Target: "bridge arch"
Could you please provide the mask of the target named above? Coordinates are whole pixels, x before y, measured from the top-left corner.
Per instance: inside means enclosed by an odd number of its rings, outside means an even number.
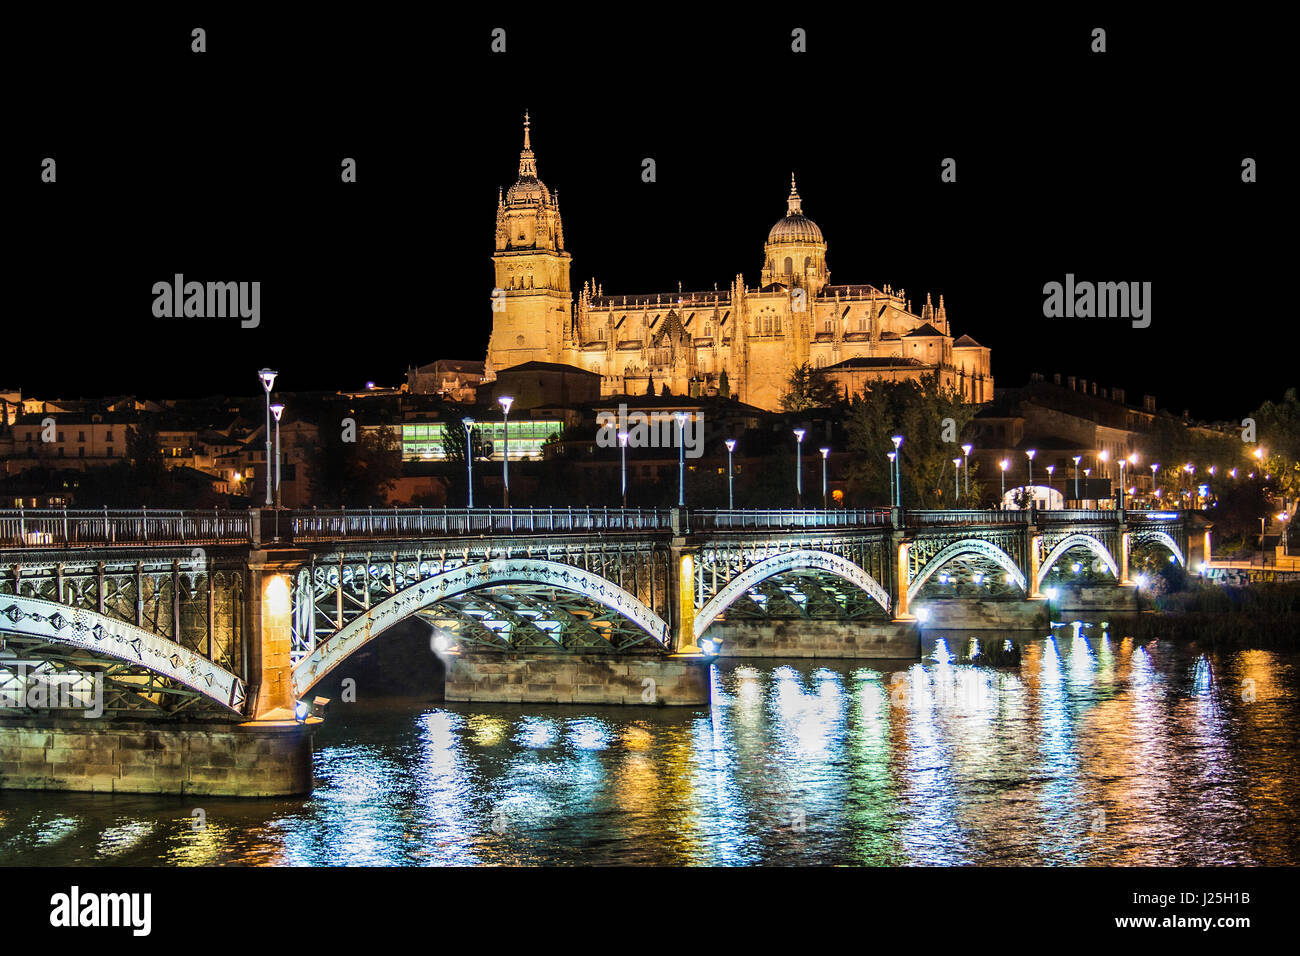
[[[76,648],[141,667],[175,681],[238,714],[246,701],[243,680],[228,670],[166,637],[100,613],[27,596],[0,594],[0,632]]]
[[[719,615],[756,584],[782,573],[805,570],[829,572],[863,590],[888,613],[891,604],[888,592],[866,571],[848,559],[830,552],[800,549],[780,553],[749,566],[718,591],[695,615],[694,636],[698,640]]]
[[[1185,567],[1187,563],[1185,554],[1175,539],[1165,531],[1156,529],[1133,532],[1130,539],[1132,548],[1147,544],[1160,544],[1170,551],[1177,563]]]
[[[669,644],[668,624],[635,596],[608,580],[578,567],[545,560],[522,558],[503,558],[458,567],[428,577],[399,591],[352,620],[319,643],[293,667],[293,692],[296,699],[305,696],[315,685],[356,651],[393,625],[441,602],[468,593],[498,586],[527,584],[541,585],[580,595],[617,613],[645,631],[664,648]]]
[[[1026,577],[1013,558],[996,545],[983,539],[967,538],[950,543],[938,552],[928,561],[908,587],[908,599],[910,604],[930,577],[952,559],[967,554],[973,554],[990,559],[996,563],[1023,589],[1028,590]]]
[[[1090,534],[1072,533],[1064,537],[1051,549],[1042,562],[1037,573],[1035,584],[1040,587],[1051,569],[1064,554],[1076,547],[1084,547],[1102,560],[1118,581],[1120,574],[1118,565],[1114,557],[1102,542]]]

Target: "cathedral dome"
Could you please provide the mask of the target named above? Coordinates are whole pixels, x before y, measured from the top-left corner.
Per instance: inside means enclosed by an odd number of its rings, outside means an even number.
[[[791,191],[788,200],[788,211],[786,216],[775,224],[769,232],[768,243],[824,243],[822,232],[815,222],[803,215],[793,173],[791,179]]]

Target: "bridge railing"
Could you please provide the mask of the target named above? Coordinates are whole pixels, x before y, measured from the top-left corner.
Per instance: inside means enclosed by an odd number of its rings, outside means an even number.
[[[1039,521],[1043,523],[1068,523],[1072,522],[1104,520],[1109,521],[1118,521],[1121,512],[1114,509],[1035,509],[1035,513]]]
[[[664,509],[552,508],[524,508],[502,509],[478,509],[348,509],[292,512],[288,520],[292,541],[311,542],[374,538],[390,538],[499,533],[525,533],[606,532],[629,533],[670,529],[670,512]]]
[[[147,509],[136,510],[28,509],[0,509],[0,547],[27,548],[68,548],[125,545],[190,545],[245,544],[251,542],[251,521],[249,511],[214,510],[210,511]]]
[[[835,509],[823,510],[801,509],[768,509],[764,510],[698,510],[689,512],[692,530],[811,529],[874,526],[887,526],[890,522],[890,509]]]
[[[951,509],[947,510],[908,510],[905,514],[905,525],[911,526],[960,525],[983,524],[1025,524],[1028,520],[1029,512],[1021,510],[975,509]]]

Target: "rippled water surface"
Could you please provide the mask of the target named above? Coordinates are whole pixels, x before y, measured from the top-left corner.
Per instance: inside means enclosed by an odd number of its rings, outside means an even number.
[[[1251,650],[1204,654],[1191,644],[1145,645],[1091,627],[1058,629],[1054,638],[1028,642],[1020,667],[993,669],[955,662],[970,634],[933,642],[923,662],[730,661],[714,668],[714,706],[708,710],[438,704],[406,699],[333,707],[317,741],[315,793],[305,799],[256,801],[18,792],[0,793],[0,863],[11,864],[757,864],[1300,864],[1300,764],[1295,753],[1300,720],[1300,653]],[[202,809],[207,826],[195,829],[193,810]]]

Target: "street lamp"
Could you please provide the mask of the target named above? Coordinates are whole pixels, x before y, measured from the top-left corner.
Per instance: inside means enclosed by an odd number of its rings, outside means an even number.
[[[806,433],[805,429],[797,428],[793,430],[797,441],[796,478],[797,500],[796,508],[802,508],[802,469],[801,458],[802,442]]]
[[[679,507],[684,507],[685,503],[684,496],[685,457],[684,429],[689,416],[683,411],[677,411],[674,415],[678,428],[679,462]]]
[[[270,410],[270,394],[278,372],[268,368],[264,368],[257,373],[264,389],[266,397],[266,454],[267,475],[266,488],[266,505],[268,509],[272,504],[272,479],[271,470],[272,442]]]
[[[1159,462],[1152,462],[1149,467],[1150,467],[1152,473],[1153,491],[1154,496],[1158,498],[1160,497],[1159,490],[1156,486],[1157,477],[1157,473],[1160,467]]]
[[[1119,457],[1118,462],[1120,473],[1120,506],[1122,511],[1125,506],[1125,485],[1124,470],[1128,460],[1123,457]]]
[[[998,463],[1001,471],[1001,486],[1002,502],[1005,503],[1005,482],[1006,472],[1009,466],[1009,459],[1003,459]]]
[[[275,462],[274,474],[275,506],[277,510],[281,508],[281,449],[279,429],[280,420],[285,407],[282,403],[275,403],[268,407],[274,418],[274,440]]]
[[[956,508],[960,494],[960,470],[962,459],[959,458],[952,459],[954,466],[954,494],[953,507]]]
[[[475,420],[471,417],[464,417],[462,421],[466,437],[466,450],[468,493],[468,508],[472,509],[474,505],[473,501],[472,450],[472,430]]]
[[[1284,511],[1275,516],[1282,522],[1282,530],[1281,534],[1282,538],[1284,556],[1289,556],[1289,551],[1287,529],[1286,525],[1289,517],[1289,513]]]
[[[1045,467],[1049,477],[1048,484],[1049,492],[1052,490],[1052,484],[1055,465],[1049,465]],[[1049,494],[1048,503],[1049,509],[1051,504],[1051,499]]]
[[[734,510],[733,466],[733,453],[737,443],[735,439],[727,439],[724,443],[726,447],[728,456],[728,469],[727,473],[728,481],[728,496],[729,510]]]
[[[903,435],[896,435],[890,437],[895,449],[896,455],[894,459],[895,477],[895,506],[901,508],[901,445],[904,439]]]
[[[628,438],[628,431],[619,431],[618,436],[620,447],[621,479],[621,486],[622,506],[625,510],[627,506],[627,481],[626,458],[626,450]]]
[[[818,450],[820,450],[823,465],[822,472],[823,511],[828,509],[828,492],[827,469],[827,461],[830,451],[830,447],[823,447]]]
[[[1032,464],[1036,453],[1036,449],[1027,449],[1026,453],[1028,460],[1028,471],[1029,485],[1032,489],[1033,484],[1032,469]]]
[[[890,497],[891,509],[896,503],[894,478],[895,463],[897,456],[897,451],[892,451],[887,454],[890,463],[889,468],[890,492]]]
[[[503,411],[503,506],[508,509],[510,507],[509,494],[508,464],[509,458],[508,435],[508,414],[514,399],[509,396],[500,396],[497,400]]]
[[[964,444],[961,446],[963,454],[964,482],[966,496],[969,497],[969,472],[968,459],[973,447],[971,444]]]
[[[1075,468],[1074,478],[1075,490],[1075,500],[1079,501],[1079,467],[1081,460],[1081,456],[1074,456],[1072,458]]]

